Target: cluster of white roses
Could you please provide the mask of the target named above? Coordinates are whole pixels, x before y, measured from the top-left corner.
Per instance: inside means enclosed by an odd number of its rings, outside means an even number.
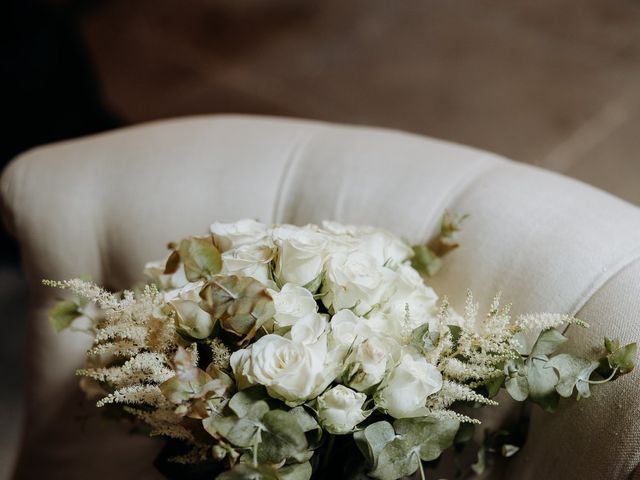
[[[250,219],[233,223],[214,223],[211,228],[215,244],[222,255],[222,274],[252,277],[265,285],[272,298],[275,311],[271,324],[264,326],[269,333],[231,355],[231,365],[239,389],[262,384],[271,395],[293,406],[314,400],[320,422],[330,433],[348,433],[367,416],[372,398],[375,406],[397,418],[415,417],[427,414],[426,398],[439,391],[443,382],[441,372],[408,344],[410,335],[415,328],[428,323],[431,330],[439,330],[436,294],[409,264],[412,250],[408,244],[387,231],[370,227],[357,227],[325,222],[320,227],[312,225],[301,227],[286,225],[270,227]],[[183,308],[194,301],[202,282],[188,283],[182,270],[170,275],[162,275],[165,286],[175,288],[166,292],[166,297],[174,306]],[[197,319],[191,323],[197,332]],[[147,268],[162,268],[160,263]]]

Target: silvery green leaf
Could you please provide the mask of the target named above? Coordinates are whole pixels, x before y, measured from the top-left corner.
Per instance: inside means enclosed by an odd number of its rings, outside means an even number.
[[[365,457],[369,460],[375,468],[379,454],[385,445],[390,442],[395,438],[395,432],[391,424],[386,421],[379,421],[368,426],[363,430],[354,433],[354,439]]]
[[[555,370],[547,365],[548,360],[546,357],[536,358],[530,357],[527,363],[527,378],[529,389],[529,398],[533,401],[541,406],[547,411],[555,411],[558,403],[558,396],[555,387],[558,382],[558,376]]]
[[[635,366],[635,362],[637,355],[637,343],[632,343],[622,347],[618,348],[608,355],[609,365],[613,368],[617,368],[620,373],[623,374],[632,371]]]
[[[561,345],[567,341],[567,337],[561,334],[558,330],[552,328],[542,332],[539,336],[534,345],[531,352],[531,356],[549,355],[556,351]]]
[[[524,401],[528,398],[529,394],[529,386],[526,374],[517,373],[513,376],[506,379],[505,383],[505,387],[507,391],[514,400],[519,401]]]
[[[216,480],[280,480],[275,469],[273,467],[260,465],[256,466],[246,463],[239,463],[230,470],[224,472],[216,477]]]
[[[598,366],[598,362],[588,360],[568,354],[560,354],[553,357],[547,364],[552,367],[557,371],[559,377],[559,381],[555,388],[558,393],[564,397],[571,397],[574,387],[578,388],[580,395],[585,398],[590,396],[588,380],[591,374]]]
[[[452,446],[456,434],[460,425],[459,421],[455,419],[438,419],[431,417],[420,417],[422,418],[399,419],[394,422],[393,426],[396,434],[411,444],[419,447],[419,452],[420,458],[424,461],[432,461],[439,457],[443,451]]]
[[[244,277],[233,275],[216,275],[204,286],[200,293],[202,299],[201,308],[210,313],[214,319],[219,320],[222,328],[242,338],[242,344],[250,341],[255,335],[258,328],[271,318],[275,312],[272,299],[265,286],[258,281],[250,277]]]
[[[258,461],[261,463],[268,463],[275,464],[287,459],[293,459],[299,462],[306,461],[306,453],[308,446],[305,434],[300,426],[294,416],[283,410],[273,410],[266,413],[262,419],[262,424],[264,428],[261,433],[262,441],[258,449]]]
[[[259,386],[255,386],[239,391],[233,395],[228,404],[229,408],[239,417],[244,417],[251,414],[255,415],[262,411],[262,415],[268,411],[268,405],[263,400],[268,397],[263,387]],[[261,405],[257,410],[256,405]],[[264,409],[264,405],[266,405],[266,410]],[[261,416],[256,419],[260,420]]]
[[[413,474],[419,467],[419,447],[402,438],[397,437],[390,442],[385,444],[379,454],[377,463],[375,468],[369,472],[369,476],[379,480],[396,480],[404,476]]]
[[[177,328],[189,336],[195,339],[203,339],[209,337],[214,328],[214,321],[210,314],[201,309],[198,303],[193,301],[177,299],[170,302],[177,315]]]
[[[279,480],[310,480],[312,473],[312,468],[309,462],[287,465],[277,470],[277,475]]]
[[[307,432],[315,429],[320,428],[320,426],[315,418],[302,406],[297,406],[290,410],[289,413],[291,415],[295,418],[300,426],[304,432]]]
[[[206,431],[215,438],[222,437],[235,446],[247,448],[253,446],[260,438],[257,433],[262,429],[261,423],[248,417],[242,418],[231,416],[214,415],[203,419],[202,424]]]
[[[214,245],[211,237],[190,237],[181,241],[178,250],[180,258],[184,266],[186,278],[191,282],[195,282],[203,278],[207,279],[220,272],[222,265],[222,261],[221,254]]]
[[[64,300],[56,303],[49,313],[49,321],[56,333],[57,333],[69,327],[74,320],[82,316],[82,312],[80,312],[78,304],[72,301]]]
[[[487,390],[487,397],[492,398],[496,396],[500,391],[505,382],[506,377],[504,375],[500,375],[493,378],[484,384]]]

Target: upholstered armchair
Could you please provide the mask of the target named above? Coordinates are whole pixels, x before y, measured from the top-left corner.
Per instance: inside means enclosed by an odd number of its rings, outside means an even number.
[[[151,465],[160,443],[131,433],[124,426],[100,419],[80,394],[74,372],[82,363],[90,338],[76,332],[53,333],[46,314],[59,292],[41,286],[42,278],[61,279],[84,275],[117,290],[141,280],[144,262],[164,256],[166,242],[206,230],[210,222],[254,218],[267,222],[303,224],[331,219],[346,223],[381,225],[418,243],[434,236],[444,209],[470,214],[461,236],[461,247],[449,255],[431,284],[459,307],[469,286],[485,306],[499,290],[517,313],[542,310],[575,314],[592,325],[588,330],[570,326],[571,348],[579,353],[600,345],[605,334],[627,343],[640,340],[640,209],[580,182],[467,147],[395,131],[303,121],[245,116],[205,116],[152,123],[38,148],[21,155],[5,170],[1,185],[4,219],[19,241],[32,292],[27,351],[29,379],[26,427],[17,466],[16,479],[160,478]],[[563,402],[557,414],[546,414],[537,406],[530,409],[531,421],[527,445],[491,478],[520,479],[619,479],[640,478],[640,371],[601,387],[590,400]],[[505,415],[522,415],[522,406],[503,397],[503,414],[487,418],[487,425],[497,425]]]

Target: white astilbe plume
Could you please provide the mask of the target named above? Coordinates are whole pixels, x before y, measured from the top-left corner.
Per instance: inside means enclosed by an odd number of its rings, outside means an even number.
[[[467,292],[467,298],[464,315],[459,322],[459,336],[455,342],[450,340],[446,342],[446,347],[440,352],[438,365],[443,374],[450,379],[458,382],[467,383],[471,382],[475,385],[481,384],[501,374],[501,363],[517,355],[513,348],[512,338],[519,328],[513,324],[509,312],[509,306],[500,308],[500,295],[495,297],[486,316],[479,319],[479,306],[474,300],[471,292]]]
[[[147,411],[132,407],[125,406],[124,410],[142,421],[151,427],[151,435],[164,435],[176,439],[185,441],[191,443],[195,441],[194,437],[190,430],[180,424],[184,418],[175,414],[173,406],[159,408],[152,411]]]
[[[467,423],[478,424],[482,423],[478,419],[470,417],[466,415],[447,409],[435,409],[429,411],[429,415],[436,419],[447,420],[457,420],[463,423]]]
[[[164,396],[158,386],[152,385],[137,384],[135,385],[127,386],[116,390],[105,397],[98,401],[96,405],[100,407],[110,404],[143,404],[155,407],[170,405]]]
[[[540,313],[538,314],[526,314],[518,316],[515,321],[516,326],[523,330],[533,331],[538,330],[540,331],[559,327],[565,324],[575,324],[584,327],[588,327],[587,323],[581,320],[571,316],[562,314],[544,313]]]
[[[135,405],[145,408],[126,408],[128,412],[148,424],[154,433],[192,442],[194,437],[186,428],[180,425],[182,418],[173,412],[175,406],[168,401],[160,390],[160,385],[175,375],[169,359],[177,346],[178,338],[171,309],[167,308],[163,296],[154,285],[146,285],[140,292],[126,291],[121,294],[110,293],[91,282],[76,279],[60,282],[45,282],[45,284],[71,291],[77,295],[93,302],[100,308],[101,317],[96,320],[94,342],[88,353],[88,367],[78,370],[78,374],[98,381],[108,393],[96,402],[99,408],[111,404]],[[192,351],[192,356],[197,362],[197,351]]]
[[[427,408],[432,409],[445,409],[457,401],[464,401],[475,402],[490,405],[497,405],[498,403],[476,392],[471,388],[456,382],[444,379],[442,388],[437,394],[430,397],[427,402]]]
[[[78,370],[77,374],[115,385],[126,386],[128,385],[162,383],[175,375],[174,371],[168,366],[168,360],[164,354],[152,352],[142,352],[130,359],[121,366],[83,369]]]

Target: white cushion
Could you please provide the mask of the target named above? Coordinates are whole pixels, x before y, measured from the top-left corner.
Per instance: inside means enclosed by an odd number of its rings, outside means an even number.
[[[250,217],[267,222],[318,223],[324,219],[384,226],[418,243],[434,235],[444,209],[471,215],[464,225],[461,248],[451,254],[432,283],[440,294],[446,294],[459,306],[469,286],[485,306],[499,290],[517,313],[542,310],[578,314],[593,326],[588,331],[571,330],[576,346],[599,345],[605,333],[629,342],[640,338],[640,210],[610,195],[570,179],[466,147],[394,131],[311,122],[244,116],[205,116],[153,123],[35,149],[17,158],[4,173],[1,186],[5,218],[19,240],[34,295],[30,329],[30,383],[27,430],[18,466],[18,478],[83,478],[91,471],[91,478],[157,478],[150,465],[158,444],[94,419],[82,425],[76,420],[79,394],[73,372],[82,362],[89,339],[72,333],[53,334],[46,320],[46,312],[59,292],[40,287],[41,278],[61,279],[88,274],[113,288],[124,288],[141,279],[144,262],[163,256],[166,241],[205,231],[212,221],[230,221]],[[640,391],[637,371],[615,383],[597,389],[593,399],[568,403],[555,415],[544,414],[533,408],[530,441],[514,460],[503,478],[627,478],[640,460]],[[507,401],[505,415],[521,408]]]

